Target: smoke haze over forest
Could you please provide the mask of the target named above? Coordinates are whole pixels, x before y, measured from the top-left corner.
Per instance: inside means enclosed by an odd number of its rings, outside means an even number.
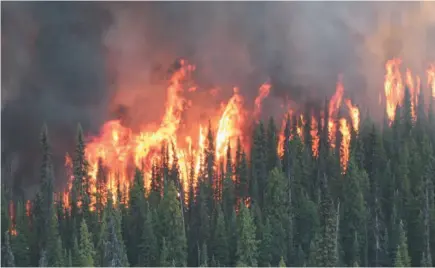
[[[346,94],[353,97],[363,108],[363,114],[370,104],[376,103],[382,87],[385,61],[393,57],[399,57],[416,72],[423,72],[428,63],[435,61],[435,3],[429,2],[396,3],[392,2],[225,2],[2,2],[2,98],[2,165],[11,167],[11,175],[1,177],[17,187],[24,187],[24,181],[36,184],[37,178],[32,177],[39,165],[39,133],[44,122],[48,127],[56,167],[62,167],[65,152],[72,151],[77,124],[81,123],[86,133],[96,134],[104,121],[118,117],[122,106],[127,114],[134,114],[138,123],[158,121],[162,114],[168,71],[178,57],[185,58],[197,66],[196,81],[206,89],[220,87],[223,91],[219,98],[228,98],[232,87],[239,86],[246,99],[254,99],[259,85],[269,78],[273,87],[269,101],[287,98],[298,104],[313,99],[321,100],[333,94],[338,74],[343,74]],[[382,117],[382,107],[369,107],[374,116]],[[262,113],[274,114],[275,105],[268,105]],[[63,173],[56,168],[59,177]]]

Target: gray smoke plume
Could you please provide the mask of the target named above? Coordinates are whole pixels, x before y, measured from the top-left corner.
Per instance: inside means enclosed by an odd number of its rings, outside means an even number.
[[[434,45],[435,3],[429,2],[398,3],[390,2],[105,2],[86,3],[81,2],[3,2],[2,10],[2,167],[8,163],[12,174],[3,177],[19,187],[23,185],[23,180],[34,183],[39,160],[38,135],[43,122],[47,123],[59,171],[66,151],[72,151],[76,126],[79,121],[87,133],[96,134],[103,121],[124,115],[133,126],[148,122],[159,122],[164,108],[168,71],[176,59],[185,58],[197,66],[196,81],[204,90],[219,87],[221,91],[216,106],[231,95],[233,86],[239,86],[248,103],[252,102],[261,83],[269,79],[273,86],[271,96],[265,100],[264,113],[273,115],[284,112],[279,106],[284,98],[290,99],[294,105],[314,99],[322,100],[333,95],[338,74],[344,74],[345,94],[364,107],[369,105],[374,114],[380,116],[383,112],[381,107],[374,107],[382,87],[385,61],[392,57],[401,57],[406,65],[419,72],[423,72],[426,65],[435,59]],[[195,109],[194,117],[207,118],[210,99],[205,103],[192,97]],[[198,95],[209,93],[198,91]]]

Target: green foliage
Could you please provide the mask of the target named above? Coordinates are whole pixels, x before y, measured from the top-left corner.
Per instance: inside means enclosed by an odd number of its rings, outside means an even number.
[[[256,230],[250,210],[242,203],[239,214],[237,224],[238,241],[237,246],[237,252],[236,254],[237,258],[237,262],[236,266],[242,266],[242,264],[246,264],[250,266],[257,266],[257,254],[258,242],[255,234]]]
[[[328,126],[318,119],[319,155],[312,154],[312,110],[306,109],[303,121],[296,115],[287,118],[282,140],[282,148],[278,148],[278,130],[272,118],[265,125],[261,122],[256,123],[251,137],[243,137],[243,141],[251,141],[251,146],[244,149],[239,138],[233,160],[229,143],[225,157],[217,158],[213,130],[209,127],[206,145],[197,171],[194,158],[190,159],[186,178],[181,172],[177,156],[168,142],[163,143],[160,156],[153,160],[150,175],[141,167],[137,167],[128,188],[117,179],[116,203],[106,185],[110,164],[99,160],[95,181],[91,184],[85,152],[86,145],[82,129],[78,126],[76,148],[73,157],[73,184],[69,194],[69,203],[64,203],[63,195],[54,195],[54,175],[46,126],[41,132],[41,164],[38,176],[41,182],[28,215],[23,202],[2,185],[2,266],[110,266],[114,267],[135,266],[194,266],[311,266],[432,266],[435,249],[435,159],[433,147],[435,140],[434,100],[428,112],[420,94],[416,121],[411,115],[410,91],[406,90],[404,102],[398,105],[394,122],[385,122],[382,130],[368,117],[363,120],[359,132],[352,132],[350,157],[346,171],[341,173],[339,162],[339,144],[342,138],[338,132],[335,148],[328,138],[329,134]],[[187,179],[190,187],[183,189],[182,179]],[[328,122],[329,112],[325,104],[324,116]],[[144,186],[150,180],[150,189]]]
[[[169,263],[175,262],[175,266],[185,266],[187,261],[187,256],[186,251],[187,247],[187,243],[180,204],[180,202],[177,197],[177,191],[173,183],[174,182],[169,182],[167,189],[159,207],[159,219],[160,233],[161,237],[165,239],[166,242],[167,256],[164,262]]]
[[[87,225],[84,219],[83,218],[80,228],[80,233],[79,254],[79,266],[86,267],[90,267],[94,266],[94,262],[95,254],[94,247],[91,236],[88,231]]]

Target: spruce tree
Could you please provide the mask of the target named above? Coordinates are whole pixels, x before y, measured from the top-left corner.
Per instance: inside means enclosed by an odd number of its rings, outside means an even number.
[[[145,191],[144,180],[142,172],[137,168],[136,168],[133,185],[130,189],[128,211],[128,217],[127,222],[128,226],[127,245],[127,251],[129,259],[130,265],[136,266],[139,258],[139,242],[142,236],[144,221],[145,223],[146,208]]]
[[[250,185],[250,195],[252,202],[258,202],[261,208],[263,202],[263,193],[262,189],[265,189],[266,185],[267,176],[266,141],[266,137],[264,127],[261,121],[255,128],[253,137],[253,141],[251,151],[251,166],[252,182]]]
[[[88,231],[87,225],[84,219],[83,218],[80,228],[80,234],[79,255],[79,260],[80,266],[85,267],[90,267],[94,266],[94,262],[95,254],[93,242],[90,234]]]
[[[395,261],[395,267],[409,267],[411,264],[411,262],[408,251],[407,239],[403,225],[403,222],[400,222],[399,237],[399,243],[397,247]]]
[[[286,211],[289,207],[287,201],[287,195],[286,191],[287,187],[287,182],[282,172],[278,168],[274,168],[270,173],[267,183],[264,195],[264,214],[270,221],[271,226],[272,242],[271,260],[270,264],[274,266],[278,264],[282,256],[286,256],[288,247],[286,239],[286,232],[288,212]]]
[[[5,250],[4,249],[5,254],[3,256],[4,260],[3,260],[5,267],[15,267],[15,257],[12,250],[10,242],[10,238],[9,233],[10,232],[6,231],[5,236],[5,246],[4,244]]]
[[[225,222],[224,216],[220,206],[218,205],[216,214],[215,218],[215,222],[214,227],[215,225],[210,243],[210,249],[216,261],[220,264],[224,266],[229,266],[229,256],[228,239]]]
[[[257,252],[258,242],[256,239],[256,230],[250,210],[242,202],[240,209],[237,224],[237,230],[238,236],[236,256],[237,256],[236,266],[257,266]]]
[[[46,251],[47,266],[52,267],[56,267],[63,266],[63,260],[64,262],[63,253],[63,249],[61,240],[58,229],[58,223],[56,215],[54,212],[54,209],[52,209],[52,212],[49,232],[48,233]]]
[[[177,192],[173,182],[169,182],[169,183],[159,207],[159,216],[160,234],[162,238],[165,238],[167,250],[167,260],[174,261],[176,266],[185,266],[187,261],[187,243],[179,201],[177,198]]]
[[[143,225],[142,234],[139,245],[138,266],[149,267],[158,265],[157,264],[159,251],[157,238],[154,231],[153,222],[153,212],[148,212],[145,221]]]
[[[278,148],[277,150],[278,142],[277,131],[275,123],[273,117],[270,117],[268,124],[267,133],[267,142],[266,146],[267,154],[267,170],[268,172],[272,170],[275,167],[279,165]]]
[[[15,258],[15,262],[18,267],[25,267],[31,265],[30,260],[29,230],[28,219],[25,213],[25,209],[23,203],[20,201],[18,201],[16,206],[15,221],[16,231],[16,235],[11,237],[10,241],[12,250],[14,253]]]

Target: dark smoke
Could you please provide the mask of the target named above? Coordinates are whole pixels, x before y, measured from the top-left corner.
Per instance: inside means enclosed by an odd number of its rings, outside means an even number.
[[[291,99],[293,103],[302,103],[317,99],[322,101],[334,92],[338,74],[343,74],[346,94],[362,105],[376,103],[383,79],[385,60],[393,56],[402,57],[409,67],[422,71],[427,62],[434,59],[434,8],[434,3],[318,2],[88,2],[3,2],[2,8],[2,167],[12,162],[12,175],[2,176],[18,188],[38,180],[34,176],[39,160],[38,136],[43,122],[47,122],[60,178],[63,158],[66,151],[72,151],[76,126],[80,121],[86,133],[96,133],[104,121],[116,117],[132,124],[154,121],[158,123],[164,108],[166,79],[175,59],[184,58],[198,66],[195,81],[206,89],[220,86],[222,98],[216,100],[216,104],[230,96],[232,87],[239,86],[248,103],[252,102],[260,84],[269,79],[273,85],[272,95],[265,102],[265,110],[272,115],[283,111],[278,108],[284,98]],[[195,114],[200,118],[207,117],[208,106],[193,102],[200,112]],[[375,114],[382,114],[382,110],[374,108]]]

